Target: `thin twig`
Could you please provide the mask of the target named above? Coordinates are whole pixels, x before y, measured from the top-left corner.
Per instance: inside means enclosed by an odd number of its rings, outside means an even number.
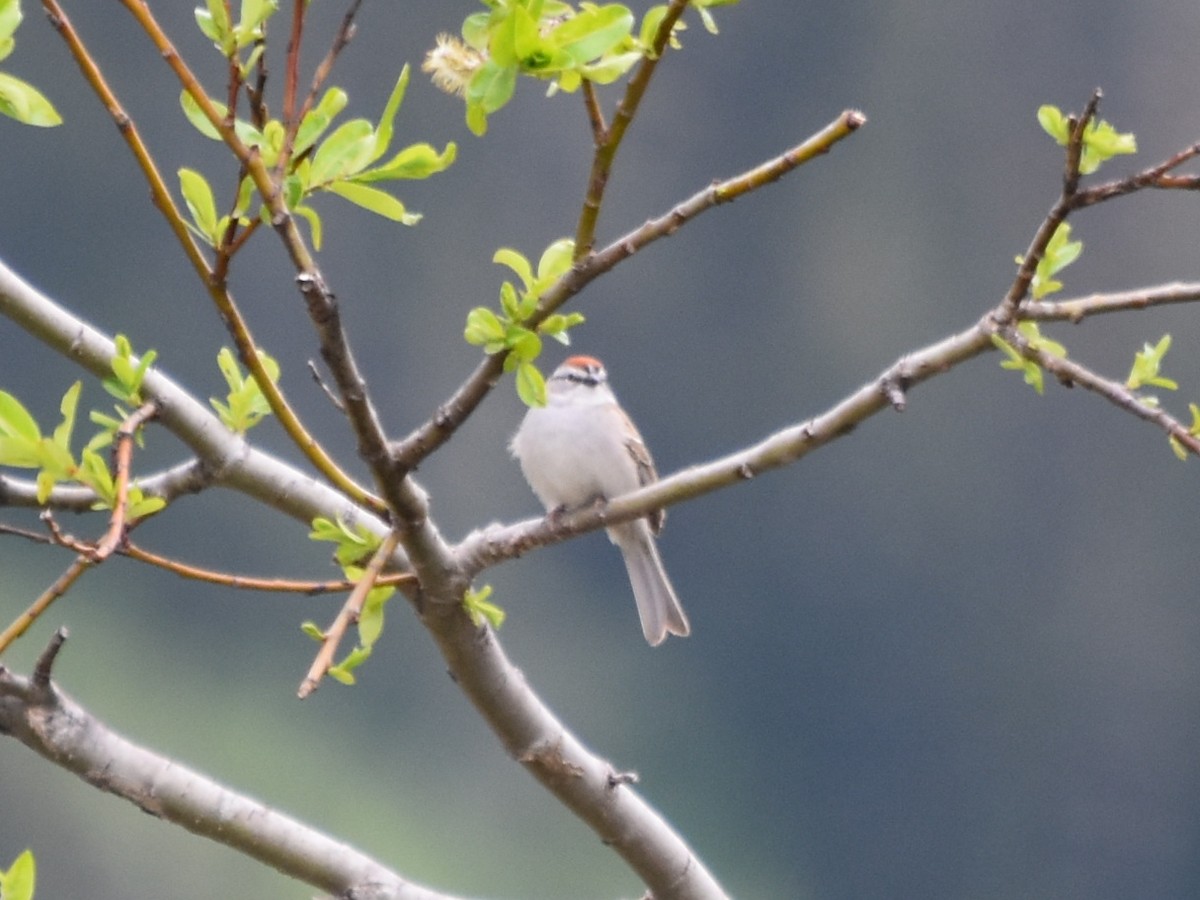
[[[1200,282],[1175,282],[1158,286],[1120,292],[1100,293],[1057,301],[1026,301],[1021,305],[1019,317],[1023,320],[1064,321],[1078,323],[1089,316],[1121,311],[1144,309],[1155,306],[1195,302],[1200,300]]]
[[[109,526],[101,540],[93,546],[87,546],[74,542],[68,543],[46,511],[42,518],[49,522],[56,538],[79,553],[67,570],[0,634],[0,654],[18,638],[59,598],[64,595],[87,569],[107,559],[124,540],[127,524],[126,518],[129,477],[133,440],[138,428],[157,413],[158,405],[150,401],[128,416],[118,429],[115,444],[114,460],[116,471],[114,482],[114,497]]]
[[[291,24],[291,29],[285,53],[285,68],[282,117],[284,122],[290,125],[296,121],[295,108],[299,82],[299,61],[303,35],[305,13],[308,6],[308,0],[293,0]]]
[[[376,585],[384,567],[388,563],[400,540],[399,532],[390,532],[377,550],[363,574],[326,633],[323,643],[298,690],[298,697],[303,700],[314,692],[322,679],[332,666],[340,643],[350,625],[358,621],[368,594]]]
[[[52,668],[58,655],[69,635],[68,629],[64,627],[56,629],[47,645],[38,657],[31,675],[31,682],[34,689],[39,693],[43,694],[50,686]]]
[[[1014,328],[998,329],[999,336],[1023,356],[1054,376],[1058,382],[1068,387],[1077,385],[1106,399],[1120,409],[1138,418],[1155,425],[1194,455],[1200,456],[1200,438],[1192,434],[1189,429],[1159,406],[1146,403],[1144,397],[1120,382],[1101,376],[1076,361],[1049,353],[1032,345]]]
[[[57,579],[23,612],[0,634],[0,656],[16,640],[22,636],[28,629],[59,597],[63,596],[87,569],[94,565],[93,559],[86,555],[79,555]]]
[[[1071,130],[1065,153],[1063,186],[1059,196],[1039,227],[1021,260],[1017,274],[1003,302],[997,311],[997,323],[1002,326],[1009,324],[1017,317],[1018,306],[1026,299],[1038,266],[1051,239],[1072,211],[1080,177],[1079,166],[1082,154],[1083,137],[1087,126],[1095,115],[1101,95],[1098,89],[1092,94],[1082,116],[1070,118]]]
[[[306,361],[307,367],[313,380],[329,401],[339,412],[345,413],[345,407],[341,400],[325,382],[320,373],[315,362],[311,359]]]
[[[1073,207],[1078,209],[1148,188],[1164,190],[1200,190],[1200,176],[1193,175],[1175,176],[1167,174],[1184,163],[1200,155],[1200,141],[1182,150],[1156,165],[1122,179],[1094,186],[1078,192],[1073,201]]]
[[[158,414],[158,403],[148,401],[132,413],[122,422],[115,435],[113,455],[115,472],[114,485],[114,499],[109,529],[96,546],[96,561],[104,561],[121,543],[125,537],[132,449],[137,432],[143,424]]]
[[[327,54],[315,69],[309,91],[296,115],[288,134],[287,148],[290,156],[290,148],[300,124],[316,102],[317,96],[331,73],[338,57],[355,36],[357,28],[355,20],[363,0],[352,0],[335,35]],[[285,162],[281,161],[281,170]]]
[[[343,579],[324,581],[313,581],[240,575],[212,570],[168,558],[131,544],[121,549],[120,553],[138,561],[162,568],[184,578],[201,581],[222,586],[263,592],[300,594],[308,596],[331,593],[338,593],[353,590],[359,582]],[[376,580],[377,586],[391,586],[411,583],[415,577],[410,573],[393,573],[379,576]]]
[[[608,131],[603,112],[601,108],[595,85],[591,80],[584,79],[581,92],[592,133],[594,146],[598,148],[604,144],[608,137]]]
[[[580,259],[590,253],[595,239],[595,229],[608,180],[617,153],[627,130],[636,114],[658,64],[667,48],[672,31],[687,6],[688,0],[670,0],[665,13],[653,40],[651,48],[627,83],[624,95],[618,103],[610,126],[603,131],[603,140],[597,144],[575,233],[575,259]],[[589,109],[594,135],[598,134],[596,127],[596,120]]]

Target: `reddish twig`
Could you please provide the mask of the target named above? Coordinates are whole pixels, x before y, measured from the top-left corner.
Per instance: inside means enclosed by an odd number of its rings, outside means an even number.
[[[359,581],[325,634],[323,643],[298,690],[298,697],[303,700],[316,690],[321,680],[333,665],[334,657],[346,630],[358,620],[369,592],[376,585],[384,567],[399,544],[400,535],[394,531],[389,533],[375,553]]]

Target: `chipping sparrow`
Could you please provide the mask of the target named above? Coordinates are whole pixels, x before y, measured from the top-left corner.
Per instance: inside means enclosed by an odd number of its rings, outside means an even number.
[[[530,408],[509,445],[534,493],[551,514],[563,509],[574,509],[594,501],[613,499],[658,479],[652,460],[638,431],[619,404],[607,382],[606,370],[597,359],[587,356],[571,356],[560,365],[547,382],[547,406]],[[687,636],[691,628],[667,577],[653,539],[661,529],[666,513],[658,509],[644,518],[608,528],[608,535],[621,551],[632,586],[646,640],[653,646],[662,643],[669,634]]]

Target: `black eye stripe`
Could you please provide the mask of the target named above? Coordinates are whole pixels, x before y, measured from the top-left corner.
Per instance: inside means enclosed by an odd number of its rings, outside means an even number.
[[[572,369],[562,373],[558,376],[572,382],[586,385],[595,386],[601,383],[605,380],[603,370],[589,369],[583,371]]]

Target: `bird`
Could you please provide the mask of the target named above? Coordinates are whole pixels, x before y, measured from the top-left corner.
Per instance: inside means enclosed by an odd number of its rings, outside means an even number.
[[[611,500],[657,480],[656,469],[641,434],[618,402],[608,382],[606,368],[597,358],[576,354],[562,362],[547,381],[547,403],[542,407],[530,407],[510,443],[510,452],[518,461],[525,478],[550,515],[579,508],[594,502]],[[654,539],[665,521],[665,510],[654,510],[642,518],[609,527],[606,533],[623,555],[645,638],[651,646],[661,645],[668,635],[687,636],[690,632],[689,621],[666,574]]]

